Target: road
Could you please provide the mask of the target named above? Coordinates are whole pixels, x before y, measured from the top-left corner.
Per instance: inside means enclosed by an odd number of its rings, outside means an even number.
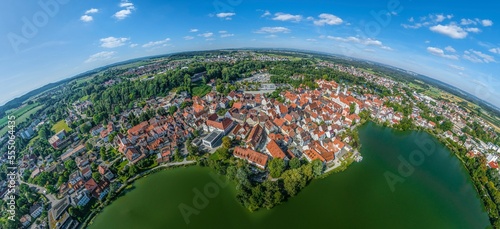
[[[53,195],[48,193],[46,189],[43,187],[33,184],[27,183],[23,181],[19,180],[20,185],[21,184],[25,184],[29,186],[30,188],[34,188],[36,191],[42,195],[43,195],[48,199],[51,204],[51,206],[54,206],[59,200]]]
[[[150,170],[154,170],[162,167],[167,167],[181,165],[186,165],[196,163],[196,161],[194,160],[189,161],[185,159],[183,160],[185,161],[179,162],[168,163],[161,165],[160,165]]]
[[[143,174],[163,167],[167,167],[181,165],[186,165],[195,163],[197,162],[193,160],[191,161],[187,161],[185,158],[184,161],[180,162],[167,163],[167,164],[160,165],[151,169],[145,171],[138,174],[133,177],[128,179],[127,182],[130,182],[134,180],[138,177],[143,175]]]

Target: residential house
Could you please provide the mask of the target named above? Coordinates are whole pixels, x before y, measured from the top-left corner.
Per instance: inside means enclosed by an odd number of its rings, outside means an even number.
[[[235,147],[233,154],[236,158],[239,158],[245,160],[249,163],[258,167],[262,169],[265,169],[267,165],[268,156],[264,154],[254,151],[250,149],[238,147]]]

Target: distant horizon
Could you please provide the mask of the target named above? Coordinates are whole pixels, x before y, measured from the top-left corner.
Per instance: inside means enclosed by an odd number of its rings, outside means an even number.
[[[46,1],[26,2],[9,1],[0,11],[1,23],[0,34],[4,34],[4,39],[0,39],[0,73],[0,104],[4,104],[42,86],[100,67],[127,60],[171,53],[204,50],[233,49],[243,47],[308,50],[376,62],[424,75],[460,89],[500,108],[500,82],[500,41],[500,31],[497,27],[500,20],[497,10],[500,6],[499,2],[481,0],[472,4],[466,1],[429,1],[391,0],[387,2],[361,1],[340,1],[326,2],[314,0],[306,3],[296,0],[278,0],[272,3],[253,0],[237,1],[220,0],[210,1],[167,2],[155,0],[144,2],[130,0],[96,1],[65,1],[50,0]],[[432,3],[432,8],[422,7]]]
[[[34,91],[50,84],[73,79],[80,75],[85,74],[88,72],[91,72],[101,68],[109,68],[114,65],[119,66],[121,63],[130,62],[134,60],[140,61],[142,59],[159,58],[171,55],[186,53],[191,52],[201,52],[222,51],[226,51],[230,50],[234,51],[241,50],[247,50],[256,51],[263,50],[286,51],[290,51],[307,54],[312,54],[317,53],[319,54],[330,55],[334,57],[352,58],[358,61],[366,61],[381,65],[386,65],[391,67],[400,69],[406,71],[412,72],[437,81],[442,83],[450,87],[456,88],[473,96],[475,95],[462,89],[442,81],[426,75],[422,73],[417,72],[402,68],[388,64],[361,58],[351,57],[340,54],[324,52],[325,51],[308,50],[292,48],[281,48],[259,47],[242,47],[238,48],[220,48],[216,49],[196,50],[189,50],[146,56],[132,58],[111,63],[100,66],[90,69],[84,71],[62,79],[52,82],[46,84],[36,88],[28,91],[20,96],[14,98],[0,105],[1,107],[14,100],[24,96]],[[491,105],[500,112],[500,107],[488,101],[478,98],[482,101]]]

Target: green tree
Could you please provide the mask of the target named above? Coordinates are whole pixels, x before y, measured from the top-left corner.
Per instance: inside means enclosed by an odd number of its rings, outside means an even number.
[[[80,129],[80,133],[84,134],[88,134],[91,128],[92,127],[88,124],[86,123],[82,125],[81,125]]]
[[[105,147],[101,147],[100,150],[100,156],[102,160],[106,161],[108,158],[106,151],[106,148]]]
[[[270,173],[271,176],[275,178],[280,177],[285,169],[286,165],[283,159],[278,158],[274,158],[269,162],[268,166]]]
[[[93,172],[92,174],[92,178],[97,182],[99,182],[101,179],[101,174],[98,172]]]
[[[165,116],[168,114],[164,107],[160,107],[159,109],[158,107],[157,113],[158,115]]]
[[[47,140],[51,137],[52,133],[50,129],[49,129],[47,125],[42,125],[42,126],[38,132],[39,136],[43,139]]]
[[[218,157],[218,158],[222,160],[226,160],[229,159],[230,156],[228,148],[224,147],[222,147],[218,148],[215,152],[215,153]]]
[[[312,164],[312,168],[314,176],[314,177],[318,177],[319,176],[323,173],[324,165],[322,161],[315,159],[317,160],[315,160],[310,164]]]
[[[76,162],[73,160],[69,160],[65,162],[64,163],[66,170],[71,171],[72,171],[77,168]]]
[[[231,138],[227,137],[229,136],[224,136],[222,139],[222,145],[223,147],[228,149],[231,148],[232,144],[232,142]]]
[[[350,114],[356,113],[355,112],[356,104],[355,103],[351,103],[349,107],[350,109],[349,108]]]
[[[134,165],[131,165],[129,168],[128,172],[129,176],[133,176],[138,172],[138,168]]]
[[[173,106],[169,107],[168,111],[170,115],[172,115],[177,111],[177,107],[176,106]]]
[[[301,189],[305,187],[306,183],[306,180],[303,174],[301,174],[300,170],[296,169],[291,169],[293,170],[288,170],[283,173],[283,183],[285,191],[291,196],[295,196]]]
[[[93,148],[92,144],[90,142],[86,142],[85,146],[88,151],[92,150]]]
[[[301,165],[300,159],[296,157],[293,158],[289,161],[289,165],[291,169],[296,169],[300,167]]]
[[[451,121],[447,120],[446,120],[440,125],[440,129],[442,129],[444,131],[448,131],[452,129],[453,125],[453,123]]]

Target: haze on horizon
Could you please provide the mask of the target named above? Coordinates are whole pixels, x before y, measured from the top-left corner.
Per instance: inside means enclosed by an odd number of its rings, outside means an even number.
[[[186,51],[232,48],[291,48],[332,53],[379,62],[419,73],[455,86],[500,108],[500,85],[499,73],[500,47],[499,14],[500,2],[482,0],[472,5],[466,1],[445,1],[437,2],[425,1],[393,0],[374,2],[366,0],[358,1],[337,1],[333,2],[309,1],[305,4],[298,1],[283,1],[227,0],[175,2],[151,1],[97,1],[43,0],[28,2],[8,0],[0,12],[1,21],[0,32],[4,38],[0,42],[0,101],[1,105],[34,89],[104,65],[139,57]]]

